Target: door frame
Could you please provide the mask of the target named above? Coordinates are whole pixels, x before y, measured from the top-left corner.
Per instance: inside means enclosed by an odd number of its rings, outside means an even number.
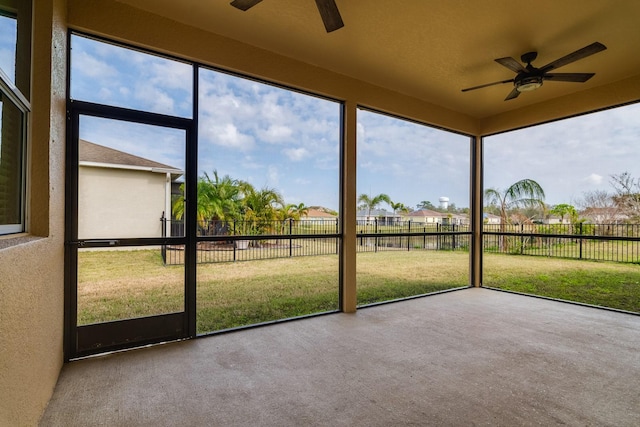
[[[69,100],[67,106],[66,179],[65,225],[65,360],[157,342],[196,337],[196,251],[197,207],[195,202],[197,197],[197,129],[196,120],[128,109],[81,101]],[[185,236],[177,237],[100,239],[78,239],[78,182],[79,160],[78,155],[80,116],[88,116],[183,130],[185,131]],[[185,249],[184,282],[184,310],[180,312],[79,326],[77,324],[77,283],[78,249],[123,246],[146,246],[183,245]]]

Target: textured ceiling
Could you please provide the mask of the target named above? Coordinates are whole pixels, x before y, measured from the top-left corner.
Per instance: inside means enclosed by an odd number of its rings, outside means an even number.
[[[640,0],[542,0],[535,2],[504,0],[463,1],[419,0],[390,1],[386,0],[335,0],[346,27],[326,34],[314,0],[265,0],[245,13],[231,6],[227,0],[118,0],[123,3],[254,46],[425,100],[431,103],[480,119],[552,100],[558,97],[640,75]],[[513,78],[515,74],[494,62],[495,58],[511,56],[517,59],[526,51],[539,51],[534,65],[541,66],[596,41],[603,43],[609,49],[561,68],[556,72],[595,72],[596,76],[586,83],[545,82],[542,88],[509,101],[502,101],[512,88],[511,83],[463,93],[462,88]]]

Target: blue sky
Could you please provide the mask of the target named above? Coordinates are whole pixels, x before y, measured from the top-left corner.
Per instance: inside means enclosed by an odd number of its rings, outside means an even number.
[[[15,82],[15,64],[16,42],[16,37],[17,25],[16,20],[2,15],[0,15],[0,67],[3,71],[10,79],[13,82]]]
[[[256,187],[270,187],[279,190],[287,203],[302,203],[338,209],[339,200],[339,151],[340,107],[338,103],[206,69],[200,69],[199,172],[218,173],[251,182]],[[521,178],[536,179],[546,191],[548,204],[575,203],[585,191],[596,189],[611,190],[609,175],[626,171],[640,177],[637,159],[640,154],[640,105],[635,105],[485,138],[485,186],[504,189]],[[363,110],[358,110],[358,192],[373,195],[385,192],[394,201],[413,207],[423,199],[437,204],[439,197],[446,196],[459,207],[469,206],[469,137]],[[74,36],[72,42],[72,98],[185,117],[192,116],[192,68],[186,64]],[[87,118],[80,124],[82,138],[180,168],[184,167],[184,134],[176,131]]]

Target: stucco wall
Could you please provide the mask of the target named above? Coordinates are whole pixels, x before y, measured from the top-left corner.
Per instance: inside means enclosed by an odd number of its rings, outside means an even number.
[[[166,174],[143,171],[81,166],[79,174],[78,214],[79,212],[78,237],[86,239],[99,238],[116,238],[161,237],[161,223],[160,219],[165,208],[165,193]]]
[[[0,426],[27,426],[36,425],[51,395],[63,362],[64,249],[64,183],[66,6],[66,0],[36,0],[34,4],[34,50],[32,68],[32,104],[30,149],[28,226],[30,235],[40,237],[25,243],[23,239],[5,239],[0,254]]]

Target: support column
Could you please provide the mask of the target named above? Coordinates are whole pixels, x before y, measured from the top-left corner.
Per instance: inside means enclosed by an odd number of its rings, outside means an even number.
[[[470,184],[471,192],[471,201],[470,199],[471,215],[472,239],[470,258],[470,285],[474,287],[482,287],[482,269],[483,237],[482,233],[483,227],[483,207],[484,203],[483,190],[483,145],[481,136],[476,136],[471,138],[471,180]]]
[[[356,287],[356,199],[356,141],[357,119],[357,105],[353,102],[346,102],[344,106],[343,117],[342,175],[341,204],[340,208],[342,241],[341,262],[341,282],[340,309],[344,312],[352,313],[356,311],[357,300]]]

